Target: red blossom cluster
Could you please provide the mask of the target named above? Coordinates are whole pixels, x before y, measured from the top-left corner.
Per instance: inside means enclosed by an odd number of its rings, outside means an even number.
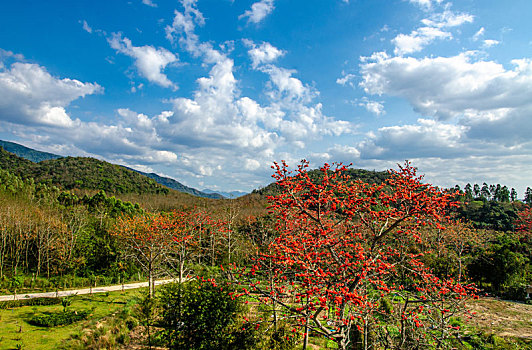
[[[341,164],[323,166],[318,179],[312,178],[308,170],[308,162],[303,161],[294,173],[289,171],[286,163],[274,164],[274,177],[281,189],[280,195],[270,197],[270,209],[275,216],[277,236],[266,249],[259,250],[251,268],[240,269],[236,275],[239,282],[247,281],[251,290],[244,289],[244,293],[256,296],[259,301],[270,304],[276,320],[280,309],[296,320],[295,325],[306,335],[311,330],[337,342],[339,348],[345,349],[350,341],[353,325],[366,336],[370,328],[380,332],[385,342],[404,342],[415,334],[428,334],[427,341],[436,341],[447,336],[450,330],[447,326],[439,333],[428,330],[435,325],[447,324],[450,317],[463,308],[463,300],[475,294],[474,286],[461,284],[451,279],[439,279],[424,265],[423,258],[428,246],[424,232],[431,229],[444,230],[444,224],[448,219],[449,208],[456,205],[452,200],[454,194],[443,192],[433,186],[422,183],[422,178],[408,162],[397,171],[391,171],[388,179],[380,184],[370,184],[352,179],[346,174],[347,167]],[[398,330],[398,336],[382,326],[384,318]],[[383,299],[389,300],[391,305],[387,310],[382,308]]]

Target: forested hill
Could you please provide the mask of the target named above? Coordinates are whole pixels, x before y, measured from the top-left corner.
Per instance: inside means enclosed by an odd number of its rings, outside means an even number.
[[[374,183],[379,184],[389,177],[389,173],[386,171],[373,171],[362,169],[348,169],[346,173],[354,180],[360,180],[367,183]],[[265,187],[253,191],[252,193],[255,193],[266,196],[269,195],[275,195],[279,194],[280,188],[276,183],[271,183]],[[309,169],[308,173],[311,179],[318,182],[322,179],[323,175],[322,171],[318,169],[310,170]]]
[[[35,163],[17,156],[0,148],[0,168],[4,169],[23,178],[32,178],[37,182],[52,184],[67,190],[74,189],[104,190],[109,193],[137,193],[164,194],[168,193],[169,189],[136,172],[123,167],[92,158],[82,157],[69,157],[45,160],[39,163]]]
[[[13,142],[5,141],[0,140],[0,146],[5,150],[30,161],[37,163],[45,160],[62,158],[62,156],[46,152],[38,151]]]
[[[224,197],[217,193],[206,193],[190,187],[186,186],[179,182],[171,178],[159,176],[158,174],[152,173],[147,173],[143,172],[133,169],[125,167],[125,168],[136,172],[142,175],[152,179],[158,183],[172,189],[189,194],[200,197],[218,199],[223,199]]]
[[[39,163],[46,160],[50,160],[62,158],[62,156],[29,148],[13,142],[5,141],[0,140],[0,147],[9,152],[14,154],[19,157],[35,163]],[[203,192],[191,187],[186,186],[171,178],[160,176],[154,173],[146,173],[126,167],[124,167],[125,169],[136,172],[153,180],[159,184],[178,191],[200,197],[218,199],[224,198],[223,195]],[[133,192],[140,193],[136,190],[132,191],[128,190],[125,192],[119,192],[113,191],[113,193],[126,193]],[[159,193],[158,190],[150,189],[148,193]],[[32,167],[28,162],[24,162],[24,167]],[[138,189],[147,188],[142,185],[140,186],[132,186]],[[113,188],[120,189],[120,186],[107,186]],[[13,170],[14,173],[19,174],[23,176],[24,174]],[[12,169],[10,165],[6,169]],[[78,180],[84,181],[84,179],[75,179]],[[17,161],[11,160],[11,162],[19,162]],[[79,186],[74,186],[74,187],[79,188]],[[4,161],[8,161],[5,158]]]

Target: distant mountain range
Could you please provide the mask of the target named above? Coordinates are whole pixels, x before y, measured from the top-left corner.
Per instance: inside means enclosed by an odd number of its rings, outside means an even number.
[[[215,191],[208,189],[203,189],[202,192],[210,194],[219,194],[226,198],[232,199],[240,197],[248,194],[248,193],[240,191],[222,192],[224,191]]]
[[[224,198],[235,198],[246,193],[236,191],[222,194],[210,190],[202,191],[186,186],[171,178],[161,176],[154,173],[148,173],[98,160],[93,158],[81,157],[66,157],[46,152],[38,151],[16,143],[0,140],[0,147],[4,149],[0,154],[0,166],[20,176],[27,177],[34,177],[36,181],[58,184],[67,189],[75,188],[100,189],[113,193],[143,192],[154,193],[164,192],[162,186],[199,197],[219,199]],[[149,179],[143,180],[146,176]]]
[[[226,198],[222,195],[214,192],[210,192],[200,191],[194,188],[188,187],[173,179],[172,178],[164,177],[154,173],[147,173],[136,170],[128,167],[123,167],[136,172],[142,175],[152,179],[158,183],[169,188],[182,192],[191,194],[196,196],[208,198],[219,199]]]

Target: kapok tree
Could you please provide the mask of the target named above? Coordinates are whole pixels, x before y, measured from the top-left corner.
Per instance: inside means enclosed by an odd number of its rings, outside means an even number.
[[[429,244],[427,248],[433,249],[433,255],[438,262],[444,262],[443,269],[439,269],[440,275],[444,274],[455,276],[460,283],[464,280],[464,268],[467,264],[467,260],[471,258],[471,251],[480,248],[486,241],[486,233],[482,230],[473,229],[472,224],[459,219],[457,220],[451,220],[446,224],[446,230],[435,229],[429,232]]]
[[[249,286],[242,291],[262,302],[277,306],[285,319],[296,321],[295,326],[304,333],[306,347],[309,331],[334,340],[340,349],[347,349],[350,342],[356,341],[367,350],[378,343],[387,348],[407,348],[426,345],[443,347],[453,330],[449,325],[449,320],[463,305],[465,299],[473,294],[475,287],[436,277],[423,263],[424,246],[422,230],[431,226],[442,229],[441,222],[452,203],[452,196],[422,182],[409,162],[398,171],[392,171],[389,178],[381,184],[369,184],[350,179],[346,173],[346,167],[340,164],[333,169],[327,164],[321,168],[321,178],[313,181],[307,172],[308,162],[303,161],[295,173],[290,172],[286,164],[276,164],[274,177],[281,189],[281,194],[270,197],[271,209],[277,220],[276,229],[278,236],[266,249],[258,252],[251,268],[234,269],[234,279]]]
[[[201,256],[200,240],[207,228],[206,222],[210,222],[210,218],[201,212],[187,211],[174,211],[168,214],[169,218],[168,222],[171,227],[169,231],[170,244],[168,253],[168,260],[171,265],[178,265],[173,269],[177,270],[179,283],[184,282],[190,271],[187,266],[192,260]]]
[[[527,235],[532,235],[532,205],[525,205],[517,214],[518,217],[515,224],[516,228],[516,231],[522,235],[528,236]]]
[[[119,238],[123,245],[128,258],[130,258],[137,262],[148,275],[149,291],[149,296],[153,297],[154,278],[156,274],[164,265],[171,247],[171,243],[173,228],[172,220],[167,216],[159,214],[157,215],[143,215],[139,216],[118,218],[115,226],[111,233]]]

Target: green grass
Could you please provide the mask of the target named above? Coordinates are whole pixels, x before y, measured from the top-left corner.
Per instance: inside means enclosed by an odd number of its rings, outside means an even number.
[[[46,312],[59,312],[63,310],[62,305],[40,306],[26,306],[12,309],[0,310],[0,350],[15,349],[58,349],[64,346],[65,342],[71,335],[80,333],[85,326],[92,322],[103,318],[123,309],[127,301],[146,292],[144,288],[122,292],[100,293],[99,294],[76,296],[72,297],[72,304],[67,308],[70,310],[89,310],[90,314],[87,320],[78,322],[67,326],[49,327],[51,328],[33,326],[27,322],[36,314]]]

